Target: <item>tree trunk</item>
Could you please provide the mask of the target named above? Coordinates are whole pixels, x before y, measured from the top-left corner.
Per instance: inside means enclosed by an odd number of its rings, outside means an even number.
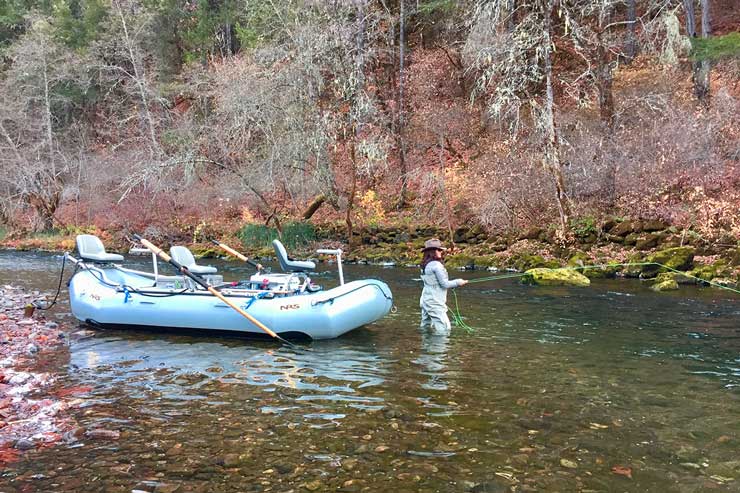
[[[612,76],[612,69],[608,52],[604,44],[602,36],[602,31],[597,35],[597,54],[596,81],[601,121],[605,123],[610,131],[613,130],[614,122],[614,100],[612,86],[613,79]]]
[[[516,16],[517,0],[507,0],[508,4],[508,18],[506,22],[507,29],[509,32],[513,32],[516,25]]]
[[[345,220],[347,233],[348,251],[352,252],[353,246],[353,225],[352,216],[356,194],[357,182],[357,168],[355,148],[355,138],[353,135],[352,140],[350,153],[351,153],[352,172],[350,192],[348,196],[348,200]]]
[[[570,212],[559,153],[559,149],[554,116],[554,101],[552,65],[552,38],[551,13],[553,9],[553,0],[549,0],[545,16],[543,57],[546,83],[546,98],[542,124],[545,130],[545,139],[544,168],[550,172],[554,180],[557,204],[562,231],[564,234],[568,229]]]
[[[627,64],[631,63],[637,55],[638,51],[638,46],[636,32],[637,23],[636,16],[636,0],[627,0],[627,17],[628,25],[627,44],[625,50],[625,60]]]
[[[145,120],[148,128],[150,143],[150,154],[152,157],[160,155],[160,150],[156,135],[156,127],[153,116],[150,110],[148,92],[145,73],[139,58],[135,52],[134,40],[129,36],[128,25],[122,7],[118,0],[115,3],[123,31],[125,44],[128,56],[133,68],[134,82],[136,84],[141,102]]]
[[[696,26],[695,17],[694,0],[683,0],[683,3],[686,15],[686,25],[687,35],[691,38],[696,37]]]
[[[398,85],[399,89],[398,96],[398,117],[397,144],[399,151],[399,160],[401,179],[401,190],[397,206],[399,210],[406,207],[408,202],[407,179],[408,172],[405,157],[405,149],[404,130],[405,126],[404,111],[404,84],[405,68],[404,64],[405,60],[405,0],[400,0],[400,9],[399,50],[399,70],[398,75],[399,81]]]
[[[710,80],[711,62],[708,60],[697,60],[693,62],[693,76],[694,92],[698,100],[707,108],[710,103]],[[710,16],[710,0],[701,0],[702,13],[701,22],[701,36],[704,40],[709,37],[711,33]]]

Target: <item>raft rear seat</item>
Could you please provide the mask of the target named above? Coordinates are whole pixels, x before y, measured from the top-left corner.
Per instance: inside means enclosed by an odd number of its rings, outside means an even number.
[[[88,234],[85,234],[76,236],[76,246],[79,254],[82,259],[99,263],[119,262],[124,260],[123,256],[118,254],[108,253],[106,252],[103,244],[97,236]]]

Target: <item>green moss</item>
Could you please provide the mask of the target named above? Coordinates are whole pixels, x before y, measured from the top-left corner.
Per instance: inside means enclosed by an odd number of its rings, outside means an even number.
[[[653,284],[651,287],[652,290],[659,292],[673,290],[678,290],[678,284],[675,280],[671,279],[667,280]]]
[[[562,269],[535,268],[526,271],[522,278],[522,282],[532,284],[549,286],[558,285],[565,285],[585,287],[590,285],[590,280],[585,276],[573,270]]]
[[[721,277],[727,273],[727,262],[723,260],[718,260],[715,264],[699,265],[686,273],[704,281],[710,281],[717,277]]]
[[[678,247],[670,248],[656,252],[646,257],[645,262],[658,264],[662,265],[647,265],[641,266],[641,271],[640,276],[646,278],[655,277],[658,273],[667,271],[663,266],[677,270],[687,270],[692,267],[695,248],[686,246],[688,247]]]
[[[465,254],[458,254],[447,257],[445,260],[445,263],[448,268],[456,269],[457,268],[466,268],[473,267],[475,263],[473,257],[469,255]]]

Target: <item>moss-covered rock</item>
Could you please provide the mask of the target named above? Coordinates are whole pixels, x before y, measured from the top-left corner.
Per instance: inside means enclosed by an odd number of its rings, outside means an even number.
[[[651,289],[658,292],[674,290],[678,290],[679,286],[677,282],[672,273],[662,273],[656,278],[656,282],[651,286]]]
[[[449,256],[445,259],[445,263],[448,268],[457,269],[473,269],[475,266],[474,256],[463,254],[457,254]]]
[[[611,278],[615,277],[619,269],[618,265],[595,265],[590,257],[583,252],[577,252],[571,256],[566,266],[577,271],[591,279],[600,278]]]
[[[555,260],[548,260],[541,256],[529,253],[519,253],[511,257],[508,262],[509,265],[519,271],[524,271],[536,268],[547,268],[552,269],[559,268],[560,264]]]
[[[559,285],[563,285],[584,287],[590,285],[590,280],[585,276],[574,270],[561,269],[535,268],[527,270],[522,278],[522,282],[532,284],[548,286]]]
[[[632,264],[640,264],[644,262],[643,258],[640,254],[636,253],[631,255],[630,255],[624,263],[627,264],[622,271],[623,275],[628,278],[636,278],[640,277],[643,265],[629,265]]]
[[[637,240],[635,244],[635,248],[639,250],[647,250],[656,247],[661,239],[661,235],[656,233],[648,233],[640,236]]]
[[[687,272],[687,274],[703,281],[710,281],[715,278],[720,277],[727,273],[727,262],[723,260],[719,260],[712,264],[698,265],[693,269]]]
[[[609,230],[609,234],[621,237],[624,237],[633,232],[633,222],[626,220],[628,221],[623,221],[619,223],[614,226]]]
[[[578,251],[572,255],[568,260],[566,264],[567,267],[584,267],[590,263],[590,259],[587,254],[583,252]]]
[[[655,277],[658,273],[667,271],[663,266],[678,270],[687,270],[692,267],[695,250],[693,247],[685,246],[665,249],[649,255],[645,258],[644,262],[651,263],[651,265],[643,265],[641,268],[640,277],[647,278]]]

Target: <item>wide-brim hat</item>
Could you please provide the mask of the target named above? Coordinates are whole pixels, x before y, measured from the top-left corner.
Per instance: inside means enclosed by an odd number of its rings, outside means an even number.
[[[445,251],[448,249],[444,247],[443,247],[441,242],[438,238],[434,238],[429,240],[425,241],[422,251],[433,249],[438,250]]]

